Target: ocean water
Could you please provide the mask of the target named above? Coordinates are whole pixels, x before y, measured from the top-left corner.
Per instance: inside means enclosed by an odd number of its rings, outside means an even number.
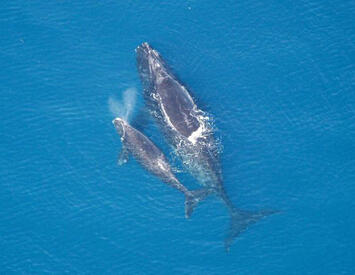
[[[355,159],[354,18],[355,6],[353,1],[258,1],[172,1],[12,1],[0,2],[0,97],[0,274],[314,274],[354,274],[355,234]],[[223,145],[222,161],[225,187],[233,202],[240,208],[254,210],[268,208],[282,210],[280,214],[269,217],[252,226],[235,241],[229,253],[224,252],[223,241],[229,222],[227,211],[219,200],[211,196],[197,208],[190,220],[184,219],[183,196],[146,172],[133,159],[121,167],[117,166],[117,157],[121,144],[111,122],[110,97],[119,100],[126,89],[137,89],[136,111],[143,106],[140,82],[136,68],[134,49],[145,40],[159,51],[184,84],[188,86],[200,107],[213,117],[217,135]],[[180,167],[154,123],[147,122],[145,133],[164,150],[174,166]],[[188,187],[197,188],[196,180],[183,171],[176,176]]]

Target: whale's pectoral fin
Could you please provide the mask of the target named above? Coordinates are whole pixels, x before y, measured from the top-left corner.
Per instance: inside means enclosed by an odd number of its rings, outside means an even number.
[[[129,159],[129,152],[127,148],[123,145],[122,144],[122,148],[119,154],[117,163],[118,165],[122,165],[126,163]]]
[[[242,232],[246,230],[249,226],[255,223],[265,217],[275,213],[279,213],[281,211],[271,210],[264,210],[255,212],[251,211],[247,211],[235,209],[231,215],[230,228],[227,236],[225,240],[225,248],[227,252],[230,250],[230,247],[235,238]]]
[[[194,209],[197,205],[200,202],[206,198],[209,194],[213,193],[213,190],[211,189],[202,189],[200,190],[190,191],[186,194],[185,203],[185,217],[189,219]]]

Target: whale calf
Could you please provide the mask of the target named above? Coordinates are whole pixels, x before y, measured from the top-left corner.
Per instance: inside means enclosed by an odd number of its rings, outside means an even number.
[[[122,149],[119,158],[119,165],[127,162],[129,155],[133,155],[136,160],[148,171],[159,178],[164,182],[183,193],[185,196],[185,217],[189,218],[195,206],[209,194],[211,190],[204,189],[191,191],[186,188],[174,175],[170,166],[164,154],[152,141],[141,132],[131,126],[124,120],[120,118],[115,118],[112,122],[121,138],[122,144]]]
[[[171,71],[158,52],[147,43],[144,43],[136,48],[137,68],[139,72],[143,88],[143,92],[146,104],[151,113],[156,119],[169,144],[173,147],[174,152],[180,157],[184,165],[200,184],[211,190],[222,199],[228,210],[231,217],[230,229],[225,241],[225,248],[228,251],[234,239],[251,224],[266,216],[276,212],[277,211],[267,210],[255,212],[242,210],[235,207],[225,191],[223,184],[219,145],[215,139],[209,116],[204,112],[198,108],[188,90],[177,78]]]

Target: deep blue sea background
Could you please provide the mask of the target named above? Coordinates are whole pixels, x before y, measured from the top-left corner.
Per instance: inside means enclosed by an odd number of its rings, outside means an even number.
[[[354,2],[341,0],[277,1],[128,1],[13,1],[0,2],[0,90],[1,94],[0,113],[0,274],[7,274],[350,274],[354,274],[355,234],[355,85],[354,65],[355,49]],[[135,88],[138,92],[138,106],[142,106],[141,86],[136,67],[134,49],[146,40],[160,52],[177,75],[190,89],[200,107],[212,115],[218,136],[224,146],[222,160],[226,189],[236,206],[245,209],[280,209],[282,213],[267,218],[252,226],[237,239],[228,254],[224,252],[223,241],[229,222],[227,211],[218,199],[211,197],[198,207],[189,221],[184,218],[183,196],[146,172],[134,160],[121,167],[117,166],[117,155],[121,145],[111,122],[113,118],[108,106],[109,97],[119,98],[126,89]],[[179,166],[152,122],[145,131],[166,153],[174,165]],[[197,188],[194,179],[186,173],[178,173],[179,179],[191,188]]]

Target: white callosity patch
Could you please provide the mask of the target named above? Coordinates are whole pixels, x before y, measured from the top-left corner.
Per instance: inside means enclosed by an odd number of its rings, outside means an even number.
[[[208,124],[209,117],[205,115],[203,111],[198,109],[192,98],[185,87],[183,86],[182,85],[182,89],[184,93],[184,96],[190,101],[193,106],[193,109],[191,115],[195,117],[198,121],[199,122],[199,126],[197,130],[192,133],[188,138],[188,139],[192,144],[196,144],[197,141],[202,138],[205,138],[210,130],[210,128]]]
[[[188,139],[192,144],[196,144],[197,141],[204,138],[208,135],[211,130],[208,123],[209,119],[209,117],[204,115],[204,113],[200,110],[196,111],[194,110],[197,110],[197,106],[195,104],[193,110],[194,115],[193,115],[198,121],[199,122],[199,126],[196,131],[192,132]],[[177,131],[177,130],[172,123],[165,109],[163,104],[159,101],[160,105],[164,118],[169,126],[174,130]]]
[[[209,117],[201,114],[199,115],[195,115],[195,116],[199,123],[199,126],[197,130],[192,133],[191,134],[188,138],[188,139],[192,144],[196,144],[196,142],[200,139],[204,139],[208,135],[211,130],[208,123]],[[195,104],[194,109],[197,108]],[[202,111],[199,111],[199,113],[202,113]]]
[[[165,171],[169,171],[170,168],[169,167],[166,162],[162,159],[159,158],[157,161],[157,163],[158,167]]]
[[[156,78],[156,81],[158,85],[162,83],[163,82],[165,78],[160,74],[158,74]]]
[[[116,129],[121,131],[121,138],[120,138],[122,142],[124,141],[125,137],[126,130],[125,129],[127,126],[126,122],[122,119],[117,117],[118,118],[115,118],[112,122],[114,125]],[[119,127],[118,129],[116,128]]]

